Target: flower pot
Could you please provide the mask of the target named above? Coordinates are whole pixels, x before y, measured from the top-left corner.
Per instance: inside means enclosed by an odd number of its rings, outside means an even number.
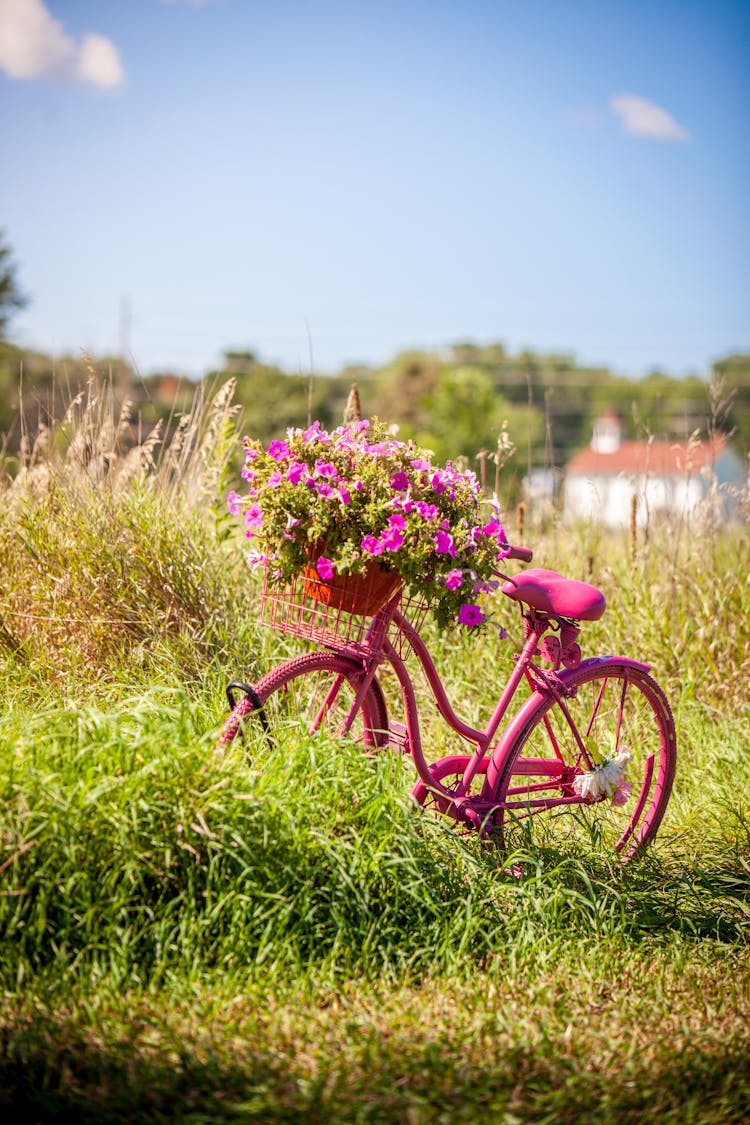
[[[395,595],[402,585],[402,580],[398,572],[385,570],[374,558],[368,564],[364,573],[336,575],[330,580],[322,580],[311,563],[304,568],[304,590],[306,596],[333,609],[362,616],[373,616]]]

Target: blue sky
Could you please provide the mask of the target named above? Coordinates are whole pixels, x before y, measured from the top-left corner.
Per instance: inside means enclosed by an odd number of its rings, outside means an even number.
[[[330,371],[355,362],[381,364],[405,348],[437,349],[460,340],[573,352],[581,362],[604,363],[624,374],[704,372],[717,356],[750,346],[750,4],[723,0],[591,0],[191,0],[0,0],[0,220],[31,303],[13,322],[13,340],[54,352],[113,353],[126,346],[141,373],[167,368],[197,375],[217,365],[225,349],[248,349],[289,369]]]

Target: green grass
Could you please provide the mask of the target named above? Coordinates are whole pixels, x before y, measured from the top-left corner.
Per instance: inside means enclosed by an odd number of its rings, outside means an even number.
[[[294,644],[258,626],[256,596],[218,505],[232,426],[229,405],[208,398],[177,431],[193,435],[187,453],[165,449],[133,476],[94,406],[5,488],[0,528],[0,1104],[16,1120],[422,1122],[474,1121],[480,1115],[502,1122],[741,1122],[750,1117],[750,760],[748,528],[640,543],[633,562],[623,541],[590,539],[553,529],[538,545],[539,562],[601,583],[611,606],[603,621],[583,630],[584,649],[647,657],[670,694],[678,727],[679,763],[673,798],[655,846],[639,863],[621,866],[592,843],[575,853],[538,846],[504,857],[415,810],[407,794],[414,777],[409,762],[389,754],[370,759],[322,738],[288,738],[273,750],[257,738],[250,761],[238,746],[221,759],[212,754],[226,678],[255,676]],[[519,644],[513,608],[506,603],[485,635],[428,635],[460,710],[472,715],[490,704]],[[424,734],[434,756],[456,751],[427,708]],[[83,432],[94,452],[84,466],[73,456]]]

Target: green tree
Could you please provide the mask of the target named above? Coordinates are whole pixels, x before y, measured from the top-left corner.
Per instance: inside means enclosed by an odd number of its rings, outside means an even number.
[[[720,359],[713,364],[714,387],[719,397],[722,417],[717,419],[718,427],[733,431],[735,444],[744,455],[750,454],[750,353],[734,353]]]
[[[21,290],[18,283],[10,246],[6,243],[4,231],[0,230],[0,340],[5,339],[8,325],[14,312],[19,310],[27,304],[28,299]]]

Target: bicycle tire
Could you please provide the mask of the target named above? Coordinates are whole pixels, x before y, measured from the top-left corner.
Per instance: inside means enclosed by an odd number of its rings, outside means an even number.
[[[611,848],[627,860],[652,842],[663,819],[670,796],[676,767],[676,741],[674,721],[665,694],[643,666],[621,659],[594,660],[560,678],[565,686],[564,703],[594,758],[600,760],[626,749],[630,755],[625,777],[632,785],[632,792],[623,805],[615,805],[609,797],[585,798],[575,793],[574,779],[588,769],[562,708],[551,692],[540,693],[512,744],[488,770],[485,794],[494,806],[491,817],[492,833],[503,847],[510,850],[529,842],[531,832],[543,827],[541,843],[559,845],[566,840],[588,840]]]
[[[286,730],[293,729],[310,734],[322,729],[332,735],[339,733],[363,676],[363,666],[353,659],[331,652],[311,652],[285,661],[262,677],[254,686],[254,695],[260,706],[248,694],[239,700],[222,726],[217,745],[223,748],[245,729],[246,720],[256,714],[261,721],[268,738],[272,743]],[[384,697],[378,681],[374,677],[368,688],[349,735],[370,753],[388,744],[388,715]]]

